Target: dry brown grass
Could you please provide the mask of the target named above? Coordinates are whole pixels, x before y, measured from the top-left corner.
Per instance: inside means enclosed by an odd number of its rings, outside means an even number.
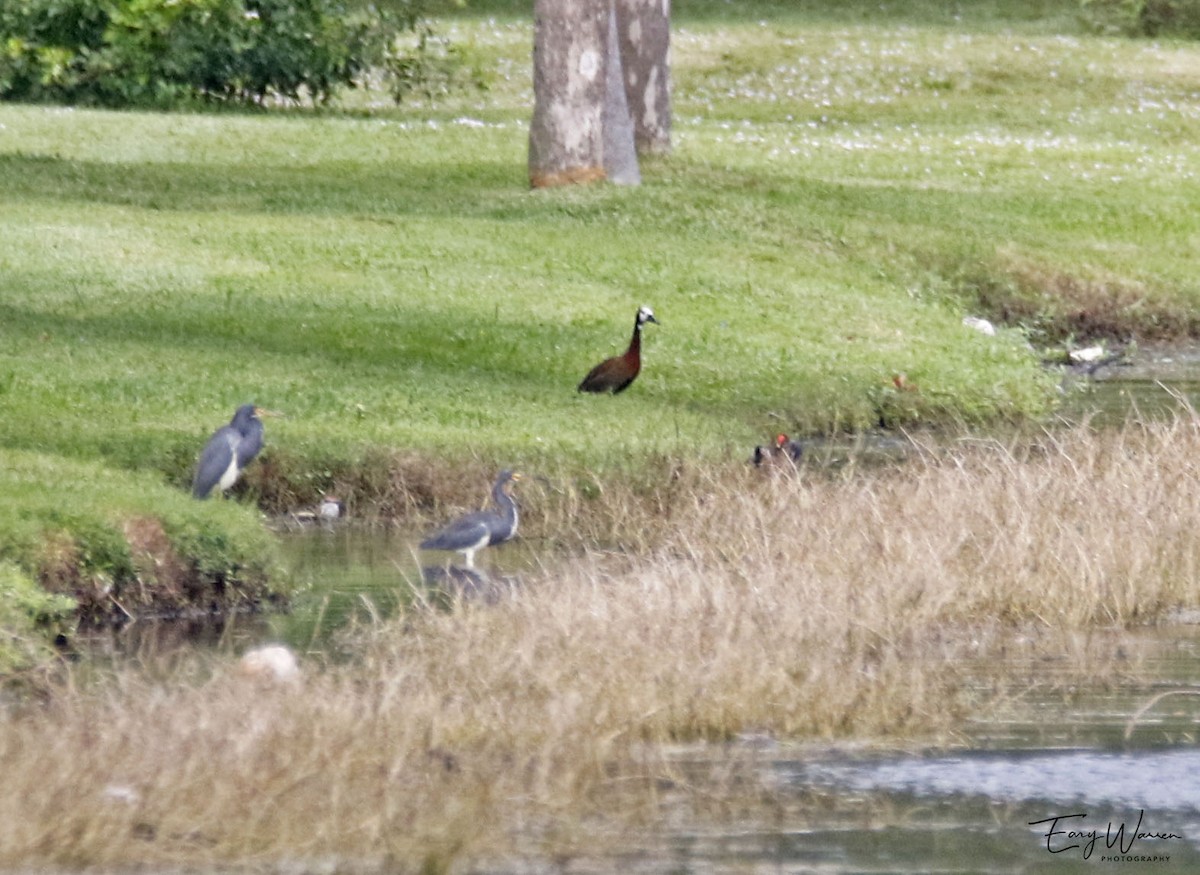
[[[9,714],[0,725],[0,865],[269,864],[337,860],[342,867],[437,872],[464,860],[519,854],[564,855],[635,828],[650,829],[664,817],[663,780],[674,778],[671,745],[753,732],[804,738],[931,738],[988,705],[967,666],[1012,649],[1071,655],[1093,629],[1152,620],[1170,608],[1199,604],[1200,421],[1189,417],[1096,437],[1083,429],[1026,443],[971,442],[918,454],[910,464],[880,471],[765,477],[732,465],[718,471],[671,464],[653,485],[565,483],[529,496],[531,538],[602,544],[528,573],[523,587],[498,603],[422,609],[364,632],[353,664],[307,668],[300,688],[254,686],[219,664],[211,679],[151,683],[132,671],[85,690],[66,683],[45,703]]]

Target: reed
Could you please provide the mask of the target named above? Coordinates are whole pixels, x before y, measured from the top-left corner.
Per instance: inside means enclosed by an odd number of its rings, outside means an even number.
[[[1001,653],[1067,656],[1078,678],[1111,679],[1118,666],[1086,641],[1095,630],[1160,620],[1171,608],[1200,604],[1197,473],[1200,421],[1191,415],[1100,435],[1083,428],[1026,441],[967,441],[917,449],[910,463],[888,469],[829,472],[808,468],[780,476],[675,463],[661,482],[636,486],[613,482],[548,492],[531,532],[575,551],[525,574],[522,586],[493,604],[458,599],[447,609],[419,600],[403,617],[362,629],[349,663],[324,665],[308,659],[300,686],[251,683],[220,661],[156,681],[130,668],[101,683],[81,684],[68,677],[39,703],[10,708],[0,722],[0,866],[279,865],[442,872],[482,861],[589,853],[655,832],[689,799],[700,804],[708,789],[685,778],[673,756],[679,745],[764,735],[782,739],[862,739],[895,744],[951,740],[962,719],[999,706],[1004,683],[978,668]]]

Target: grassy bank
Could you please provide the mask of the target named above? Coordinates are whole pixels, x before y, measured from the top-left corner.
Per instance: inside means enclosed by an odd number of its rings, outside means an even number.
[[[80,586],[90,591],[91,608],[120,597],[120,586],[137,573],[147,587],[169,589],[194,583],[190,578],[214,578],[227,575],[232,583],[241,571],[247,582],[264,580],[271,563],[270,539],[259,528],[261,517],[252,507],[226,501],[197,502],[184,493],[165,487],[157,477],[147,473],[119,472],[95,463],[58,459],[21,451],[1,451],[0,486],[7,498],[0,512],[3,552],[7,558],[41,571],[43,578],[55,580],[66,594],[81,596]],[[139,597],[130,595],[130,605],[139,603]]]
[[[274,569],[274,543],[261,526],[261,515],[251,507],[228,502],[198,503],[149,472],[121,472],[97,463],[0,448],[0,490],[6,497],[0,508],[0,565],[5,583],[0,585],[2,627],[19,646],[10,649],[0,642],[0,676],[38,664],[46,651],[27,645],[60,632],[71,633],[76,623],[65,621],[67,614],[94,624],[145,616],[188,616],[260,609],[279,602],[288,589],[285,580],[268,583]]]
[[[452,871],[514,853],[543,860],[631,847],[632,836],[652,837],[682,810],[747,803],[772,812],[792,790],[766,784],[737,788],[682,778],[669,759],[676,745],[738,737],[952,740],[960,722],[1047,682],[1046,658],[1054,659],[1056,679],[1115,683],[1137,664],[1094,631],[1155,620],[1175,606],[1197,606],[1200,423],[1190,420],[1100,437],[1081,430],[1019,447],[977,442],[920,457],[903,469],[833,478],[815,470],[751,479],[742,468],[681,466],[672,515],[615,482],[596,501],[626,535],[630,552],[599,551],[567,503],[554,507],[553,529],[579,532],[574,559],[533,570],[509,599],[410,612],[403,619],[362,630],[354,658],[339,665],[305,664],[303,684],[262,688],[217,663],[156,682],[127,669],[111,684],[52,692],[49,703],[0,720],[0,865],[120,868],[131,865],[315,864],[366,871]],[[995,674],[994,661],[1027,655],[1030,677]]]

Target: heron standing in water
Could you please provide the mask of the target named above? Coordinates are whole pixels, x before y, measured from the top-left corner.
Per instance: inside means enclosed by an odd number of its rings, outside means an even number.
[[[474,568],[473,557],[477,550],[509,540],[516,534],[518,523],[517,505],[512,494],[512,486],[523,477],[518,473],[504,470],[499,475],[492,489],[492,499],[501,512],[487,511],[477,511],[460,517],[420,543],[420,548],[462,552],[465,557],[467,569]]]

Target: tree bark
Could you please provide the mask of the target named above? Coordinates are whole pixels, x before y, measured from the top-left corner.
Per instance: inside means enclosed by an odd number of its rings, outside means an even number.
[[[535,188],[604,179],[603,111],[606,86],[606,54],[611,0],[534,0],[534,21],[533,77],[535,104],[530,128],[529,171],[531,185]]]
[[[666,154],[671,149],[670,48],[670,0],[615,0],[626,99],[633,120],[636,145],[639,152]]]
[[[609,5],[608,24],[606,32],[606,60],[604,104],[602,115],[603,139],[603,165],[608,180],[619,185],[637,185],[642,183],[635,142],[635,130],[623,84],[623,69],[618,32],[618,22],[616,8],[614,3]]]

